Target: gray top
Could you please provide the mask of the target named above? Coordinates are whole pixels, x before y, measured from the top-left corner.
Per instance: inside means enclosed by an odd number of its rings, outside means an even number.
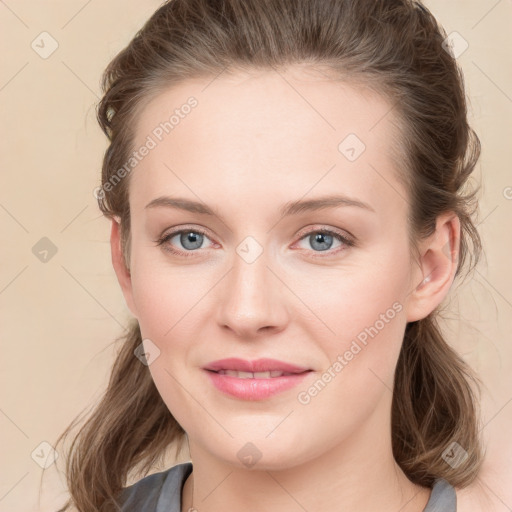
[[[181,495],[183,484],[192,471],[192,462],[185,462],[172,467],[168,470],[150,475],[123,489],[121,496],[121,512],[181,512]],[[456,512],[456,494],[454,489],[445,479],[437,479],[433,487],[430,498],[423,512]]]

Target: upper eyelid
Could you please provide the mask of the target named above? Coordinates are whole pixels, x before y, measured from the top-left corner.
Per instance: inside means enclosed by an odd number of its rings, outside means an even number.
[[[208,237],[208,238],[213,239],[209,235],[207,230],[204,228],[200,228],[192,227],[184,226],[186,227],[171,228],[166,234],[165,232],[157,238],[161,239],[175,236],[182,233],[191,232],[196,232]]]
[[[299,231],[296,236],[297,236],[301,239],[306,236],[312,233],[319,232],[331,232],[349,240],[355,241],[354,235],[345,229],[331,227],[319,224],[315,224],[312,226],[307,227],[309,228],[304,228]]]

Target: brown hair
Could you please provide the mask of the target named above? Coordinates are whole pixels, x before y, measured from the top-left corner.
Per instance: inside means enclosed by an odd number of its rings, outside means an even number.
[[[460,247],[457,277],[470,254],[473,268],[478,261],[482,244],[472,218],[477,206],[476,192],[468,188],[468,180],[481,152],[478,138],[468,124],[463,75],[454,59],[442,46],[447,34],[425,7],[411,0],[172,0],[161,5],[127,46],[112,60],[103,74],[103,97],[98,105],[97,118],[110,143],[104,155],[99,206],[106,218],[120,218],[123,252],[129,268],[130,211],[128,197],[129,176],[105,188],[132,153],[136,116],[156,94],[187,78],[214,77],[223,71],[251,70],[300,64],[332,70],[341,80],[357,81],[381,93],[392,105],[401,128],[400,139],[403,155],[398,167],[408,193],[411,247],[414,251],[417,241],[434,232],[437,217],[443,212],[453,211],[461,221]],[[484,457],[478,433],[479,421],[478,404],[479,380],[468,366],[446,342],[438,324],[439,306],[427,318],[408,323],[396,369],[392,409],[392,446],[395,459],[411,481],[430,488],[436,478],[444,478],[455,486],[465,487],[475,479]],[[123,340],[104,396],[73,440],[65,467],[71,498],[62,511],[73,504],[82,512],[117,510],[116,499],[136,465],[145,474],[171,444],[182,445],[185,433],[164,404],[146,367],[133,354],[142,341],[138,324],[135,320]],[[444,461],[443,452],[454,440],[469,454],[466,460],[455,468]],[[57,441],[69,432],[71,424]]]

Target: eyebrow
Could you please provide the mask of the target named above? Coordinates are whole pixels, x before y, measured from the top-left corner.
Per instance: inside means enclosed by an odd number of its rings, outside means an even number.
[[[307,200],[299,200],[288,202],[279,210],[282,217],[306,212],[338,207],[349,206],[358,207],[375,213],[375,210],[368,204],[356,199],[341,195],[330,195]],[[194,213],[212,216],[218,216],[207,204],[184,198],[165,196],[161,196],[154,199],[147,204],[145,208],[165,207],[178,209]]]

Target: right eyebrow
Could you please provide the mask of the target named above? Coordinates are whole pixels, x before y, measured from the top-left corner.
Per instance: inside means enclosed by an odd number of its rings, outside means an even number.
[[[179,209],[190,212],[213,216],[216,216],[213,210],[208,206],[203,203],[183,198],[165,196],[161,196],[154,199],[147,204],[144,208],[166,207]]]

